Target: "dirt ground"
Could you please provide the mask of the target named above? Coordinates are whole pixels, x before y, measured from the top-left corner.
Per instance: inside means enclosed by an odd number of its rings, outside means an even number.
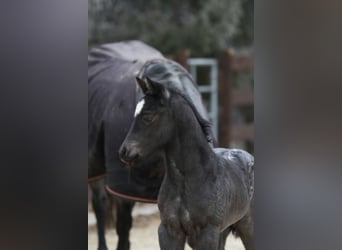
[[[159,250],[157,231],[158,226],[160,222],[159,215],[157,208],[153,205],[149,204],[137,204],[134,208],[133,215],[134,219],[132,228],[130,233],[131,249],[134,250]],[[94,218],[92,213],[90,211],[90,216],[88,216],[88,250],[97,250],[97,236]],[[115,250],[117,243],[117,237],[115,229],[107,229],[106,237],[109,250]],[[233,250],[244,250],[243,246],[240,239],[236,239],[234,236],[229,236],[227,240],[226,249]],[[188,246],[184,249],[191,250]]]

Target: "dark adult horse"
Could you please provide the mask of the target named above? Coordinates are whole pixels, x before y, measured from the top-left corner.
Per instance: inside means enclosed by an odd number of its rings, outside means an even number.
[[[192,249],[201,250],[213,250],[224,249],[225,230],[229,230],[229,227],[243,219],[250,210],[254,189],[254,158],[245,151],[234,149],[213,148],[208,145],[206,132],[209,126],[208,122],[201,116],[189,98],[181,92],[149,79],[145,80],[137,79],[145,95],[136,106],[134,121],[128,134],[120,149],[120,158],[128,164],[140,161],[157,151],[163,151],[163,159],[166,171],[158,197],[158,204],[161,216],[161,223],[159,227],[159,242],[161,250],[183,250],[187,239]],[[253,236],[250,228],[245,228],[241,235],[247,249],[252,249]]]
[[[90,52],[88,58],[88,141],[89,154],[88,175],[90,185],[93,191],[93,197],[92,201],[97,220],[97,224],[99,240],[99,250],[107,249],[104,230],[106,193],[104,187],[104,182],[108,192],[114,195],[117,205],[117,232],[119,237],[118,250],[129,250],[129,232],[132,222],[131,212],[135,201],[156,202],[159,190],[164,174],[164,168],[161,155],[157,152],[137,163],[132,171],[120,161],[118,153],[119,148],[124,139],[133,120],[136,103],[143,95],[140,89],[136,87],[136,79],[137,73],[142,79],[151,78],[169,87],[177,89],[188,96],[200,114],[207,119],[207,115],[199,93],[189,73],[178,64],[165,58],[156,50],[138,41],[109,44],[94,48]],[[206,132],[208,142],[212,144],[214,140],[209,126]]]

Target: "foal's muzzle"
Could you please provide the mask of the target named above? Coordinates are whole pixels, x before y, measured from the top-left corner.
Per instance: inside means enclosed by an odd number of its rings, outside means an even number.
[[[130,165],[140,157],[139,150],[140,152],[138,144],[135,142],[126,142],[121,145],[119,152],[120,160],[126,164]]]

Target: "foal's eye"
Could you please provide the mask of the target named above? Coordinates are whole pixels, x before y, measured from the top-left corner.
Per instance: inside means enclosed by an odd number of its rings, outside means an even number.
[[[156,114],[152,114],[153,113],[149,114],[144,114],[142,118],[143,118],[144,123],[148,124],[153,122],[156,116]]]

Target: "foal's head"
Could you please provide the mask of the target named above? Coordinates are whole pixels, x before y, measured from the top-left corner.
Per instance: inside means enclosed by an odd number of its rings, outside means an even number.
[[[132,125],[119,151],[120,157],[122,161],[129,164],[140,158],[145,158],[156,152],[160,152],[170,140],[174,139],[181,128],[194,128],[195,123],[198,124],[200,136],[206,136],[209,144],[211,143],[211,127],[210,123],[203,119],[189,98],[182,94],[177,90],[168,88],[164,85],[153,81],[147,78],[146,82],[138,78],[137,81],[145,95],[137,104]]]
[[[119,151],[121,160],[128,164],[132,163],[139,158],[144,158],[155,152],[158,152],[172,137],[174,127],[174,123],[171,116],[170,103],[171,95],[170,91],[161,84],[154,82],[149,79],[145,82],[138,78],[136,79],[145,96],[138,102],[134,115],[134,120],[128,133]]]

